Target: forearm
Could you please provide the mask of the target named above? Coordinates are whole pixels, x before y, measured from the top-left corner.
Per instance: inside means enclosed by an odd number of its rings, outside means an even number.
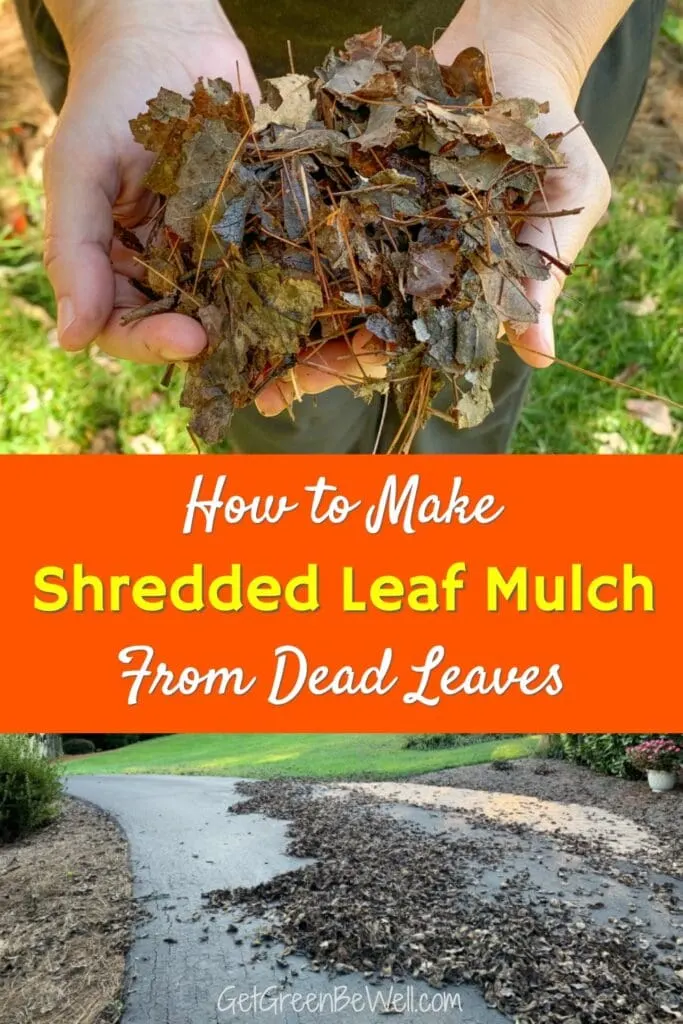
[[[524,0],[466,0],[461,11],[444,35],[444,41],[461,39],[463,27],[469,44],[475,41],[475,33],[494,61],[535,61],[546,64],[552,62],[563,77],[574,100],[578,99],[578,94],[591,66],[614,29],[630,7],[633,0]]]
[[[160,31],[162,26],[183,31],[210,31],[220,27],[224,32],[227,22],[218,0],[43,0],[63,39],[68,55],[72,60],[85,42],[105,42],[108,38],[137,32],[142,28],[156,29]]]

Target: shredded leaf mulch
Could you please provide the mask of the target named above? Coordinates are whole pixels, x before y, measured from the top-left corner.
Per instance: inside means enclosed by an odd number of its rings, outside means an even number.
[[[632,926],[610,918],[610,925],[595,925],[567,901],[531,891],[525,873],[510,878],[493,898],[477,887],[474,877],[483,863],[491,867],[505,859],[505,841],[427,832],[411,822],[400,822],[366,799],[320,797],[308,784],[280,780],[238,785],[245,799],[230,810],[235,813],[261,813],[290,822],[288,854],[316,860],[255,887],[205,893],[209,907],[242,907],[248,916],[268,920],[270,938],[285,944],[285,954],[304,954],[314,969],[337,974],[359,971],[369,980],[422,980],[435,987],[469,983],[480,987],[488,1003],[521,1024],[653,1024],[682,1018],[683,1004],[678,976],[649,950],[642,948]]]
[[[61,816],[47,827],[16,843],[0,846],[0,1019],[3,1024],[115,1024],[121,1017],[125,954],[130,946],[137,913],[133,899],[127,843],[117,825],[101,811],[86,804],[66,798]]]
[[[495,769],[496,762],[443,769],[414,777],[412,781],[419,784],[447,786],[514,794],[562,803],[587,805],[621,815],[654,833],[663,852],[650,859],[652,866],[674,878],[683,879],[683,772],[678,788],[655,797],[643,780],[630,780],[598,774],[587,767],[563,760],[536,758],[522,758],[507,763],[507,771],[499,774]]]
[[[348,40],[341,52],[332,51],[312,77],[295,73],[265,82],[260,106],[221,79],[198,82],[189,98],[164,89],[131,124],[134,138],[156,157],[145,184],[163,199],[144,250],[130,231],[120,235],[147,270],[142,287],[151,302],[128,315],[129,320],[172,309],[196,317],[207,330],[208,350],[188,366],[181,403],[192,410],[191,431],[209,444],[226,437],[234,411],[252,403],[268,381],[287,373],[302,354],[311,359],[321,344],[367,327],[389,360],[387,379],[339,379],[366,400],[390,387],[407,422],[409,439],[427,419],[433,396],[450,382],[454,396],[449,415],[456,428],[479,424],[492,409],[489,389],[501,323],[519,334],[538,319],[538,307],[525,296],[524,280],[547,278],[554,258],[516,240],[548,171],[563,167],[559,136],[540,137],[532,128],[548,107],[528,98],[508,99],[495,92],[484,55],[473,47],[462,52],[449,68],[439,66],[430,50],[407,47],[376,29]]]

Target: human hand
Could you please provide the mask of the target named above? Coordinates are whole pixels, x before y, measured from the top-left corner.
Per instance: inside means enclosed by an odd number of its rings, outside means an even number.
[[[261,414],[267,417],[275,416],[306,395],[317,395],[339,386],[359,385],[365,380],[383,379],[386,375],[388,358],[384,344],[364,328],[360,328],[347,338],[339,338],[312,346],[300,358],[287,376],[269,382],[256,397],[255,404]]]
[[[566,281],[565,269],[571,268],[590,235],[608,208],[611,196],[609,173],[586,132],[578,122],[575,109],[583,79],[573,62],[551,45],[501,30],[485,40],[485,48],[490,60],[496,92],[512,97],[529,97],[549,104],[549,113],[541,116],[535,130],[539,135],[564,134],[560,150],[566,161],[566,168],[548,171],[542,192],[529,209],[529,218],[517,237],[519,242],[533,246],[549,255],[550,276],[546,281],[528,280],[525,286],[526,295],[540,306],[539,320],[521,335],[508,331],[509,341],[524,361],[535,368],[550,366],[555,352],[553,319],[556,304]],[[465,40],[458,36],[458,17],[433,48],[439,64],[449,65],[466,45],[483,45],[470,24]],[[548,213],[579,209],[581,213],[549,218]]]
[[[114,221],[130,230],[142,226],[153,208],[154,198],[141,183],[154,158],[133,140],[128,121],[140,114],[162,86],[189,95],[199,77],[223,77],[237,87],[237,65],[242,89],[258,100],[259,88],[247,54],[216,5],[190,5],[170,0],[154,25],[144,14],[144,5],[119,0],[98,5],[80,34],[69,40],[71,72],[68,98],[46,152],[45,179],[47,206],[45,265],[58,300],[58,335],[63,349],[80,351],[96,340],[106,354],[143,363],[185,362],[204,349],[207,340],[200,323],[189,317],[167,312],[122,327],[121,317],[147,301],[130,281],[143,276],[132,252],[114,238]]]
[[[555,352],[553,318],[555,307],[570,268],[608,206],[611,193],[609,174],[585,130],[578,124],[575,108],[583,78],[574,65],[552,46],[542,46],[539,38],[534,42],[504,31],[485,40],[480,36],[478,20],[467,6],[435,45],[434,54],[441,65],[448,66],[466,46],[484,46],[490,58],[496,90],[507,97],[530,97],[549,104],[549,113],[540,118],[535,130],[542,135],[558,133],[565,136],[561,149],[568,166],[547,173],[542,193],[529,209],[529,217],[517,239],[548,254],[550,277],[545,281],[526,281],[526,294],[539,305],[539,321],[521,335],[509,331],[509,340],[525,363],[537,368],[550,365]],[[276,415],[302,394],[315,394],[347,381],[349,375],[358,380],[364,376],[384,377],[387,369],[381,342],[363,331],[353,345],[363,361],[356,360],[347,343],[344,349],[339,342],[324,346],[298,364],[288,381],[274,381],[260,394],[257,404],[264,415]],[[547,217],[548,213],[578,209],[582,212],[564,217]],[[373,353],[367,359],[361,353]]]

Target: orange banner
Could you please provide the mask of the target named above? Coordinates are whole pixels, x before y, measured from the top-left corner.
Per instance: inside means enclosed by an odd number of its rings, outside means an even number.
[[[672,498],[681,464],[673,457],[310,457],[168,456],[155,459],[27,456],[0,459],[4,547],[0,583],[2,642],[0,730],[60,732],[450,732],[683,732],[679,655],[673,646],[681,621],[683,583],[679,503]]]

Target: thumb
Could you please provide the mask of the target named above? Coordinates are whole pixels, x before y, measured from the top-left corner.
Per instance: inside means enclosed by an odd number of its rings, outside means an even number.
[[[109,318],[114,304],[115,288],[114,273],[110,260],[113,226],[112,205],[118,190],[116,162],[103,155],[93,155],[87,152],[83,139],[70,140],[66,131],[60,128],[46,150],[44,176],[47,208],[46,213],[45,265],[58,304],[58,337],[63,348],[74,351],[83,349],[97,337]]]
[[[607,209],[611,195],[610,179],[606,168],[584,130],[577,127],[566,139],[562,150],[568,166],[548,174],[543,188],[543,192],[530,208],[530,213],[540,215],[527,220],[517,240],[541,250],[566,267],[572,266],[593,230]],[[555,352],[553,319],[556,303],[566,281],[566,274],[559,266],[549,261],[550,276],[546,281],[528,280],[525,289],[528,297],[540,306],[538,323],[532,325],[521,335],[508,328],[509,339],[521,358],[530,365],[539,368],[550,365]],[[543,214],[579,209],[579,213],[550,217]]]

